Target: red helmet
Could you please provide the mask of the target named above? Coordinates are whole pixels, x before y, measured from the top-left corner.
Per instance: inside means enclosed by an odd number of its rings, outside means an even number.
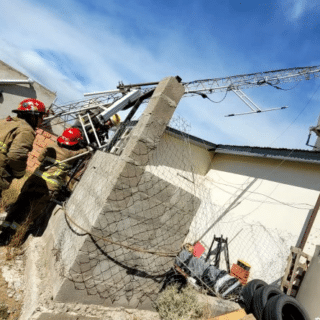
[[[19,112],[29,112],[37,115],[46,113],[46,111],[44,103],[36,99],[28,98],[30,99],[26,99],[20,102],[18,109],[12,111],[16,113]]]
[[[67,128],[57,140],[60,143],[64,145],[72,146],[78,144],[80,140],[82,140],[83,139],[81,131],[77,128]]]

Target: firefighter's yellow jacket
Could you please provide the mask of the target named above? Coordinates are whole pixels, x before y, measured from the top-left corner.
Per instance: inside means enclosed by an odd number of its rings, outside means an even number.
[[[68,170],[71,170],[73,163],[78,159],[71,160],[64,163],[59,163],[62,161],[87,151],[85,148],[77,150],[71,150],[60,146],[56,143],[53,142],[43,149],[38,158],[38,161],[42,164],[35,170],[34,175],[42,178],[46,182],[48,189],[52,191],[56,191],[60,189],[64,185],[66,181]],[[56,164],[48,169],[44,168],[53,164]]]
[[[13,177],[19,178],[23,176],[25,172],[27,164],[28,153],[32,150],[33,143],[35,138],[35,131],[24,119],[7,117],[6,119],[1,119],[0,122],[0,178],[4,177],[6,174],[5,170],[9,171],[9,173],[13,175]]]

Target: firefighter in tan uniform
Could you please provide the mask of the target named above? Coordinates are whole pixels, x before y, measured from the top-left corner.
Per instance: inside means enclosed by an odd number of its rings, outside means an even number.
[[[2,190],[8,189],[14,177],[18,179],[24,176],[27,163],[28,153],[32,150],[33,142],[35,138],[35,128],[41,125],[44,116],[46,112],[44,104],[40,101],[35,99],[24,99],[19,105],[18,110],[13,110],[11,111],[17,113],[17,117],[12,118],[9,116],[5,119],[0,119],[0,198],[1,196]]]
[[[43,149],[38,158],[40,165],[25,183],[17,201],[10,209],[5,222],[8,227],[3,232],[0,236],[0,240],[1,244],[7,244],[15,232],[19,229],[20,225],[26,222],[28,226],[41,216],[41,214],[49,202],[54,193],[59,191],[66,183],[67,174],[76,160],[76,159],[61,163],[59,162],[74,157],[88,150],[85,148],[81,148],[79,143],[83,138],[79,129],[75,128],[69,128],[64,131],[62,135],[57,139],[57,143],[53,142]]]
[[[104,144],[109,138],[109,131],[111,128],[120,126],[121,122],[121,118],[118,114],[114,114],[113,116],[106,121],[102,123],[101,121],[95,123],[95,133],[92,127],[89,127],[89,129],[87,129],[87,134],[89,139],[91,143],[90,144],[94,146],[97,146],[95,134],[96,133],[97,136],[100,143]],[[88,123],[88,118],[82,117],[81,116],[81,120],[77,120],[74,124],[74,128],[75,127],[79,128],[82,133],[84,133],[83,130],[81,123],[81,121],[84,125]],[[98,114],[98,110],[89,112],[90,116],[93,117],[97,115]]]

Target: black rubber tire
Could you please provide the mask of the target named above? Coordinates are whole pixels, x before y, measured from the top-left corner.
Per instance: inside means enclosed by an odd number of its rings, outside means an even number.
[[[251,310],[253,314],[257,320],[261,320],[262,318],[263,311],[269,299],[275,296],[282,295],[283,295],[283,292],[275,286],[268,285],[260,288],[255,291],[253,297],[251,305]]]
[[[262,280],[256,279],[254,279],[246,284],[246,286],[244,286],[241,292],[241,296],[245,306],[245,310],[247,314],[251,313],[251,304],[254,293],[256,290],[262,287],[267,286],[267,283]]]
[[[294,298],[284,294],[280,296],[275,296],[269,299],[263,311],[262,320],[311,320],[307,312],[301,304]]]

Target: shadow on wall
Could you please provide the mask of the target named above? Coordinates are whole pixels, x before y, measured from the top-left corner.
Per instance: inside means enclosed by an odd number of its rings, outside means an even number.
[[[31,84],[30,86],[20,85],[16,84],[18,85],[0,85],[0,92],[1,90],[4,95],[9,95],[20,96],[24,98],[27,97],[36,99],[37,98],[37,94],[33,86]],[[0,104],[1,103],[5,102],[5,97],[2,96],[2,99],[0,100]]]

